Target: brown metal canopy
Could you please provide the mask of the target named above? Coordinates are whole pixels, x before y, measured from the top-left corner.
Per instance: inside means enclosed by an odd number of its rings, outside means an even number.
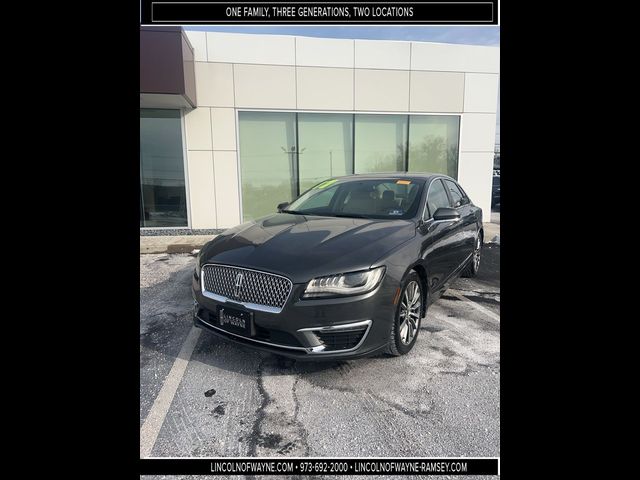
[[[140,107],[145,108],[193,108],[197,107],[196,94],[194,58],[193,48],[181,27],[165,26],[156,27],[140,27]]]

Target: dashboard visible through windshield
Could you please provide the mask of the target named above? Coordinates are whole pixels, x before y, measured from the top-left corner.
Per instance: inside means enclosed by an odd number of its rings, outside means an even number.
[[[424,182],[417,182],[407,179],[396,179],[383,178],[379,179],[366,179],[350,180],[329,179],[314,186],[289,205],[283,212],[295,214],[378,219],[405,219],[412,218],[416,214]]]

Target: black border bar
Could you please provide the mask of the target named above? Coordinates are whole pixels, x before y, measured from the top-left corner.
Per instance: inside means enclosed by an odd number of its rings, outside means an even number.
[[[162,458],[140,459],[139,475],[222,475],[226,476],[237,475],[382,475],[499,475],[499,458],[493,458],[340,458],[280,458]]]
[[[339,24],[427,24],[498,25],[498,0],[444,1],[388,2],[368,2],[364,1],[346,2],[227,2],[142,0],[141,11],[141,24],[146,25],[191,24]],[[286,14],[282,12],[286,7]]]

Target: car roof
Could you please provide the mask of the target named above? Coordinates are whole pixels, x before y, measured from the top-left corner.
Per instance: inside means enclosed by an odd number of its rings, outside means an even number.
[[[443,174],[437,173],[414,173],[391,172],[387,173],[375,173],[357,174],[335,177],[334,178],[342,180],[374,179],[387,178],[394,179],[403,179],[415,181],[426,181],[434,177],[444,177],[453,180],[453,178]]]

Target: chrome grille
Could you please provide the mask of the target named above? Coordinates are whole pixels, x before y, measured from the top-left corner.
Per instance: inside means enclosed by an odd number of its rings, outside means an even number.
[[[252,304],[257,307],[268,307],[263,309],[269,311],[279,312],[284,306],[292,288],[292,282],[287,278],[273,274],[235,267],[216,265],[206,265],[202,267],[203,291],[223,298],[219,300],[227,299],[246,304]]]

